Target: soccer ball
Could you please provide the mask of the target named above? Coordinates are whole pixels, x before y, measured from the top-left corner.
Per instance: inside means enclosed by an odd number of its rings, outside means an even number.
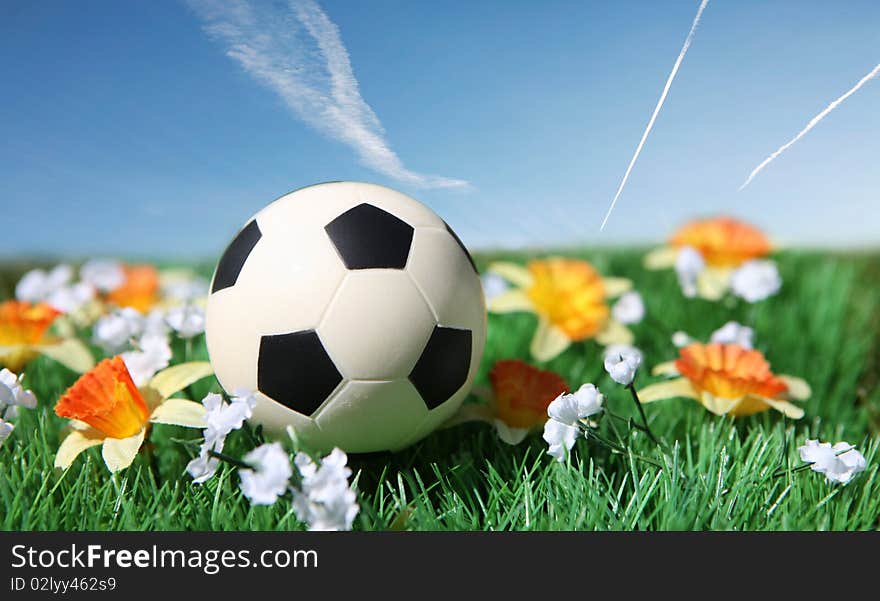
[[[258,391],[253,420],[271,434],[280,434],[290,425],[299,440],[317,451],[337,446],[350,453],[400,449],[426,436],[455,413],[470,390],[482,355],[486,332],[486,310],[480,279],[469,253],[449,226],[431,210],[406,195],[379,185],[351,182],[331,182],[307,187],[283,196],[256,214],[230,243],[215,269],[207,306],[206,336],[210,359],[220,384],[230,393],[240,389]]]

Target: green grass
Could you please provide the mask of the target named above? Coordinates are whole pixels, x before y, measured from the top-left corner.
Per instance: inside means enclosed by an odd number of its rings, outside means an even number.
[[[757,346],[766,353],[776,372],[804,376],[814,388],[803,419],[794,423],[773,412],[736,420],[715,417],[690,400],[666,400],[645,407],[653,431],[670,445],[665,455],[640,433],[631,436],[632,451],[659,463],[660,467],[581,439],[568,463],[558,464],[544,453],[545,446],[537,433],[517,448],[502,444],[487,425],[469,424],[438,432],[401,453],[352,456],[361,507],[355,529],[469,530],[672,529],[877,529],[880,521],[878,346],[880,333],[880,256],[785,252],[778,258],[785,285],[781,295],[754,307],[683,299],[671,272],[645,272],[635,251],[574,252],[591,260],[605,274],[631,277],[645,297],[650,318],[634,328],[649,367],[676,355],[669,336],[678,329],[701,339],[731,318],[755,326]],[[251,507],[239,492],[236,471],[226,466],[204,486],[194,486],[183,472],[192,450],[178,440],[196,438],[197,432],[157,425],[148,446],[131,468],[111,478],[94,448],[83,455],[65,474],[51,468],[62,424],[50,407],[76,376],[43,358],[28,366],[26,378],[41,400],[37,411],[24,411],[13,436],[0,451],[0,528],[15,530],[46,529],[77,530],[237,530],[302,529],[285,499],[270,507]],[[807,437],[855,443],[868,459],[868,468],[845,487],[828,485],[820,474],[790,470],[800,464],[796,449]],[[599,384],[615,412],[634,415],[627,393],[603,374],[600,348],[590,342],[576,345],[546,366],[562,374],[573,388],[586,381]],[[482,384],[495,359],[525,358],[535,321],[530,315],[492,316],[490,320],[487,346],[479,379]],[[251,446],[246,432],[235,432],[226,450],[236,456]],[[653,380],[644,369],[636,381],[641,386]],[[0,286],[8,288],[15,276],[7,273]],[[205,384],[192,392],[198,397],[210,387]],[[203,344],[195,352],[204,357]]]

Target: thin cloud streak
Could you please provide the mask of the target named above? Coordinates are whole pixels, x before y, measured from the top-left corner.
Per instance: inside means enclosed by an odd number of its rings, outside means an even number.
[[[880,63],[874,69],[865,76],[854,86],[848,91],[828,105],[824,110],[814,117],[809,122],[795,137],[775,151],[756,167],[740,187],[739,192],[748,186],[758,173],[779,156],[804,136],[812,129],[823,119],[849,97],[857,91],[866,83],[875,77],[880,73]]]
[[[378,117],[362,97],[349,57],[338,28],[314,0],[289,0],[289,11],[277,8],[277,4],[259,6],[246,0],[190,0],[189,4],[203,21],[205,33],[224,44],[228,57],[234,59],[249,74],[262,84],[277,93],[296,116],[317,131],[352,148],[362,164],[397,181],[421,188],[469,188],[470,184],[463,180],[419,173],[408,169],[386,141],[384,129]]]
[[[707,5],[709,0],[702,0],[682,48],[676,60],[652,115],[621,182],[600,227],[600,231],[604,230],[616,206],[618,200],[626,184],[633,167],[653,127],[660,110],[664,103],[669,90],[683,60],[691,44],[703,12]]]

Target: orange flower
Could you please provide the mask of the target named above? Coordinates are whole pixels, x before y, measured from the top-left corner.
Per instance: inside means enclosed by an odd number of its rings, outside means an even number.
[[[548,418],[548,407],[553,400],[568,390],[565,381],[556,373],[539,369],[518,360],[500,360],[495,363],[489,374],[491,390],[476,391],[476,394],[486,400],[486,404],[466,404],[459,408],[458,413],[446,423],[446,427],[465,422],[480,421],[493,425],[499,437],[505,442],[512,445],[519,444],[533,430],[543,425]]]
[[[518,286],[491,299],[488,304],[489,310],[498,313],[525,311],[538,315],[538,327],[532,340],[531,348],[532,356],[539,361],[547,361],[564,351],[572,342],[593,338],[603,345],[632,343],[632,334],[627,328],[613,319],[607,300],[627,292],[631,287],[631,281],[619,278],[603,278],[590,263],[582,260],[563,258],[530,261],[525,269],[514,263],[498,262],[490,265],[489,271],[498,274]]]
[[[147,425],[150,413],[145,400],[135,385],[121,357],[117,356],[100,362],[94,369],[83,375],[61,398],[54,409],[58,416],[85,422],[108,437],[120,439],[129,437],[137,433]]]
[[[724,398],[739,398],[752,394],[771,398],[787,391],[788,387],[786,383],[772,373],[769,364],[760,352],[746,349],[736,344],[715,344],[710,345],[694,344],[681,350],[680,357],[675,363],[678,370],[684,377],[688,378],[696,389],[701,392],[705,390],[716,396]]]
[[[148,265],[124,266],[126,281],[118,288],[109,293],[107,297],[108,301],[120,307],[131,307],[145,314],[159,301],[159,274],[155,267]]]
[[[803,411],[788,400],[804,400],[810,396],[809,386],[801,379],[773,373],[763,354],[758,351],[746,349],[736,344],[713,344],[705,345],[697,343],[680,350],[680,358],[673,362],[657,366],[653,374],[681,374],[682,378],[656,384],[639,391],[639,398],[644,403],[678,396],[696,399],[712,412],[721,415],[745,416],[773,408],[796,420],[803,416]]]
[[[46,341],[46,332],[54,321],[61,313],[45,303],[33,304],[12,300],[0,303],[0,364],[16,372],[20,371],[22,367],[36,357],[39,353],[38,346]]]
[[[493,393],[493,401],[496,416],[512,428],[521,428],[530,429],[545,422],[547,418],[547,408],[552,401],[568,389],[564,380],[554,372],[538,369],[519,360],[502,360],[495,363],[489,375]]]
[[[122,358],[117,356],[103,361],[83,375],[65,393],[55,406],[56,415],[71,419],[71,430],[58,449],[55,460],[55,466],[66,470],[83,451],[93,446],[102,445],[102,456],[108,468],[114,473],[131,465],[143,443],[151,422],[198,428],[205,428],[205,409],[203,405],[184,399],[168,398],[193,383],[213,373],[208,362],[184,363],[167,369],[155,375],[148,385],[140,389],[136,386]]]
[[[760,230],[748,224],[729,217],[719,217],[692,221],[685,225],[674,234],[671,240],[672,247],[680,248],[686,245],[695,248],[703,257],[708,265],[714,267],[737,267],[750,260],[768,255],[772,249],[770,242]]]
[[[46,303],[33,304],[11,300],[0,304],[0,346],[10,346],[20,344],[35,344],[42,341],[46,332],[53,322],[61,313]]]

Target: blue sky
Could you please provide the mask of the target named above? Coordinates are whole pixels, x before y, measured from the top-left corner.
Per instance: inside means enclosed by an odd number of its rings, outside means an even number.
[[[366,167],[354,149],[302,120],[279,96],[226,54],[229,42],[207,34],[205,15],[184,2],[36,2],[13,0],[0,4],[0,126],[0,189],[6,222],[0,242],[0,257],[40,254],[78,257],[101,254],[179,258],[214,258],[251,214],[286,191],[321,181],[347,179],[373,181],[403,190],[433,207],[471,247],[648,242],[663,239],[679,222],[699,214],[730,213],[758,223],[780,241],[804,245],[876,245],[880,240],[880,78],[870,82],[740,192],[736,190],[752,169],[877,64],[880,3],[868,0],[833,3],[818,1],[739,2],[712,0],[609,226],[601,234],[598,227],[636,146],[696,12],[696,0],[605,2],[436,2],[323,0],[319,6],[339,29],[362,96],[384,128],[384,140],[411,172],[468,181],[470,188],[426,187]],[[290,13],[283,2],[259,10]]]

